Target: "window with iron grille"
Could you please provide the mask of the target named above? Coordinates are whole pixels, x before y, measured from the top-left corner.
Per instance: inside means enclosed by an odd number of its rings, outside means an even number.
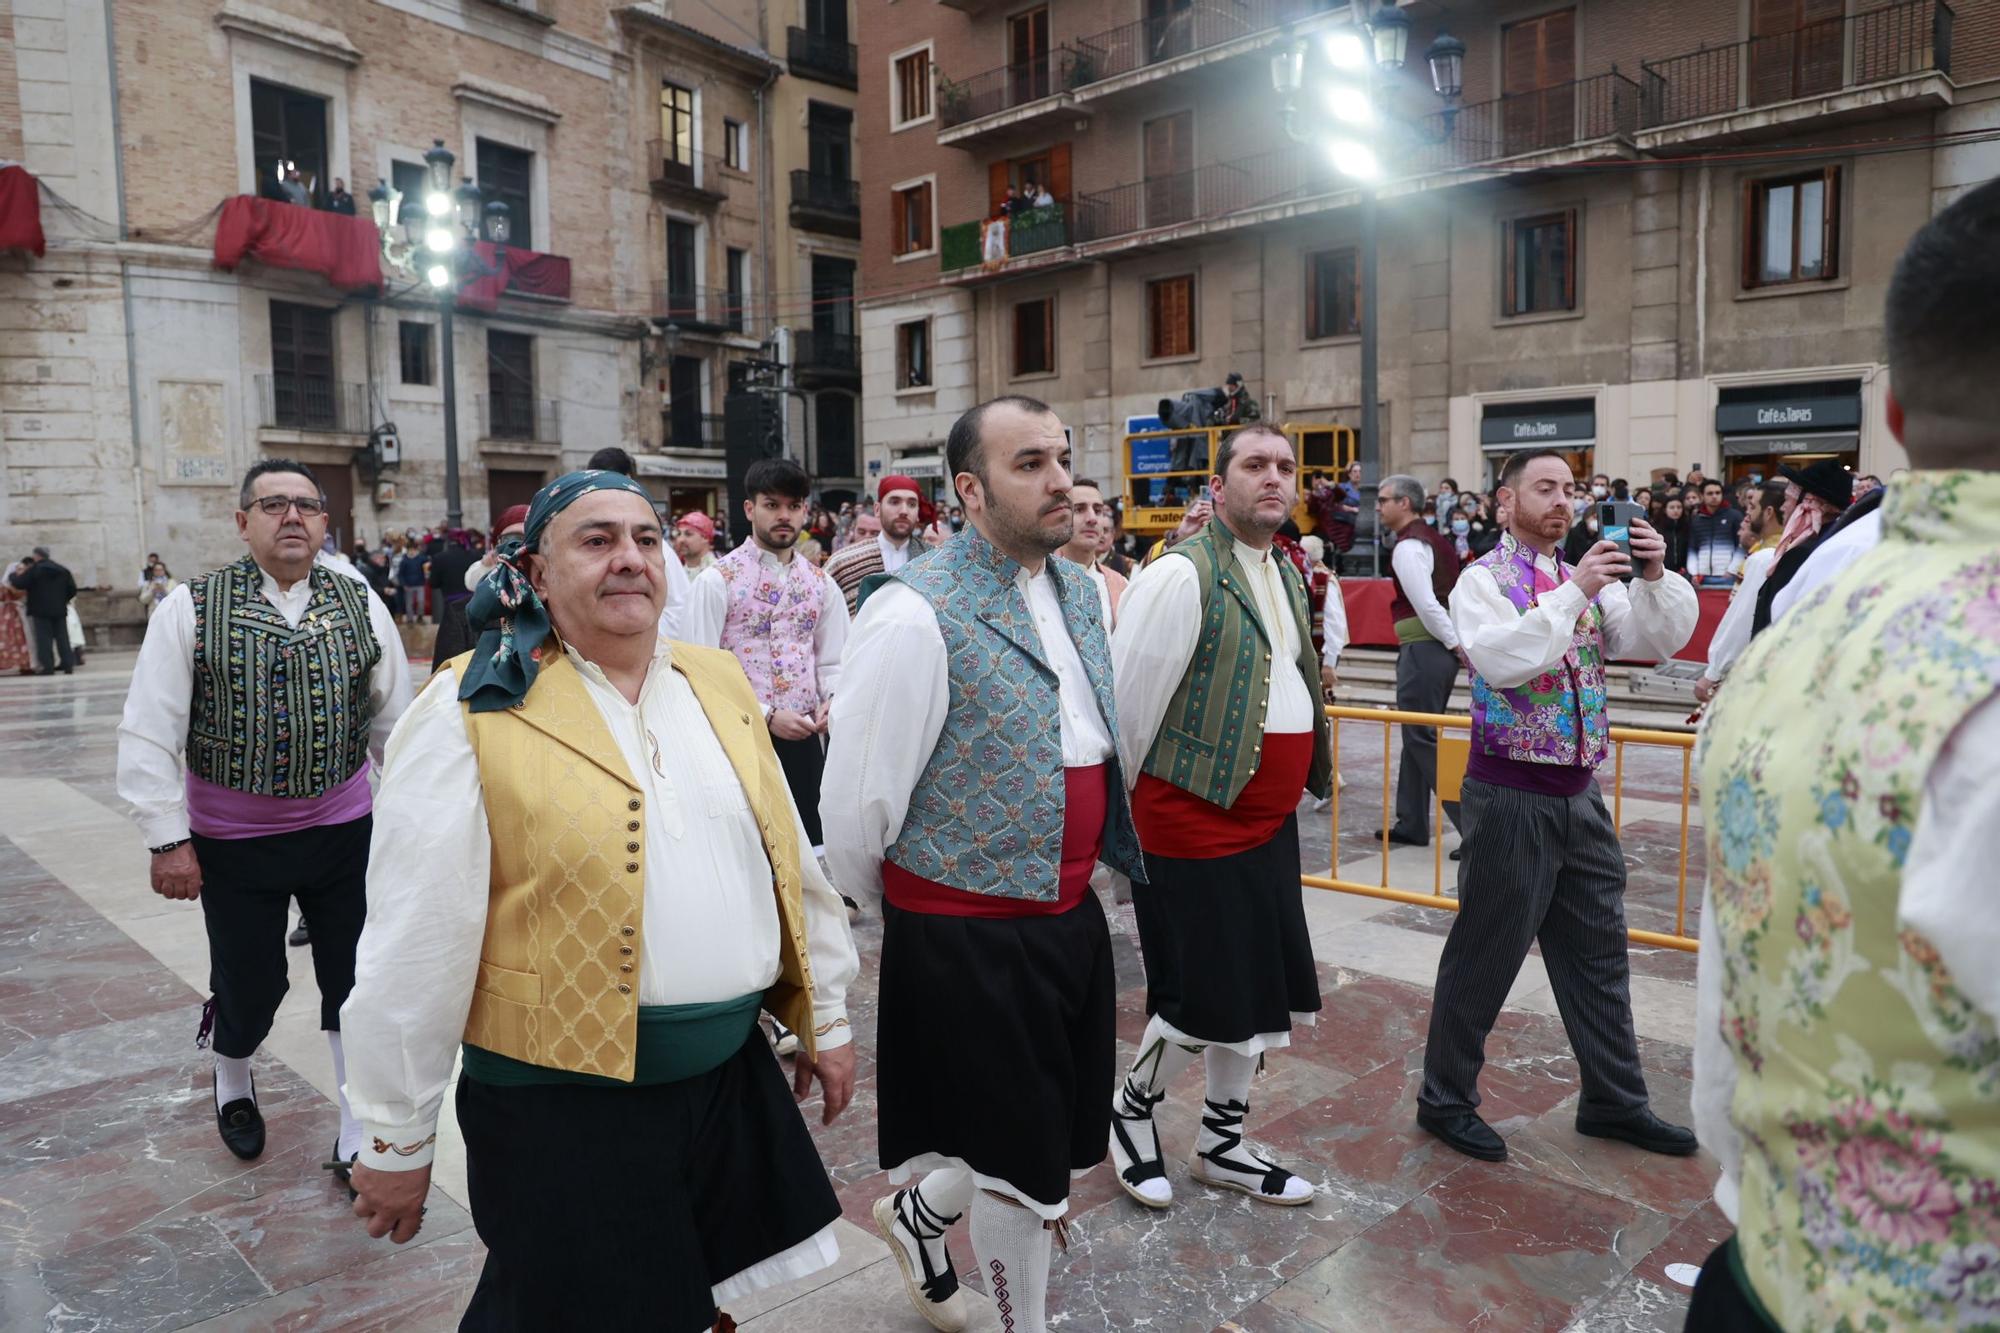
[[[410,321],[398,321],[401,382],[406,385],[432,385],[435,381],[433,351],[433,326],[427,323]]]
[[[748,281],[748,253],[742,249],[731,247],[726,249],[726,296],[727,308],[724,314],[725,327],[732,332],[741,332],[745,329]]]
[[[1013,372],[1014,377],[1050,373],[1055,370],[1054,297],[1019,302],[1014,307]]]
[[[892,191],[892,252],[898,256],[929,252],[933,247],[933,185],[926,181],[909,187]]]
[[[1840,167],[1830,166],[1802,175],[1746,182],[1744,189],[1744,231],[1743,286],[1751,288],[1824,280],[1838,276],[1838,230],[1840,206]]]
[[[487,427],[490,438],[528,440],[535,438],[535,414],[533,348],[533,336],[490,328],[487,333],[489,416]]]
[[[1196,351],[1195,324],[1195,280],[1192,274],[1150,281],[1147,285],[1147,356],[1152,359],[1191,355]]]
[[[1502,311],[1509,316],[1572,310],[1576,308],[1576,249],[1577,209],[1566,210],[1510,220],[1503,223],[1502,249],[1504,273]]]
[[[1360,314],[1357,272],[1357,253],[1352,247],[1308,255],[1306,281],[1306,338],[1317,339],[1354,335],[1360,333]]]
[[[481,138],[477,142],[477,180],[486,199],[499,201],[508,208],[509,246],[521,249],[534,249],[531,205],[534,155],[530,152]]]
[[[897,388],[902,389],[929,388],[932,383],[930,356],[930,324],[927,319],[899,324],[896,329],[897,369]]]
[[[892,127],[898,128],[927,118],[932,114],[930,49],[926,48],[897,58],[894,65],[895,118]]]
[[[272,386],[272,423],[282,428],[331,430],[340,425],[335,381],[333,311],[325,308],[275,300],[270,302]]]

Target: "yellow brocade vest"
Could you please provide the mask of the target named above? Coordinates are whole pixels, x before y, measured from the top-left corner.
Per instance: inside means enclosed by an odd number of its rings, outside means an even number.
[[[465,714],[468,736],[476,753],[492,843],[487,925],[464,1041],[531,1065],[631,1081],[635,1072],[638,971],[644,922],[644,847],[648,829],[643,794],[577,670],[552,641],[531,691],[511,709]],[[764,998],[764,1007],[797,1034],[809,1057],[814,1050],[810,965],[805,940],[799,849],[784,778],[751,687],[732,653],[674,643],[670,665],[691,687],[748,798],[770,864],[781,932],[779,976]],[[469,653],[452,662],[461,675]]]

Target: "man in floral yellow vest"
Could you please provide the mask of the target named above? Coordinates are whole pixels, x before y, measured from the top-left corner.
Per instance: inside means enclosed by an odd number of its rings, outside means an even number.
[[[455,1112],[465,1144],[470,1207],[488,1258],[461,1329],[658,1328],[683,1333],[729,1326],[719,1304],[833,1263],[838,1203],[770,1048],[754,1031],[762,1008],[800,1033],[795,1095],[820,1080],[829,1123],[851,1096],[854,1070],[843,997],[858,968],[843,909],[812,858],[749,684],[732,656],[659,637],[665,537],[644,490],[616,472],[585,470],[544,486],[530,508],[522,552],[503,554],[470,610],[481,644],[437,673],[392,739],[367,877],[371,911],[343,1021],[351,1040],[347,1090],[368,1136],[351,1181],[370,1234],[405,1242],[419,1229],[444,1093],[462,1048]]]
[[[1608,751],[1605,666],[1610,659],[1665,659],[1687,642],[1698,618],[1698,601],[1688,581],[1665,573],[1665,541],[1643,520],[1631,523],[1628,554],[1611,540],[1599,540],[1574,567],[1561,558],[1573,511],[1564,490],[1574,482],[1565,457],[1551,450],[1513,454],[1503,466],[1498,495],[1508,526],[1495,549],[1465,567],[1449,598],[1453,628],[1473,673],[1470,751],[1461,799],[1460,908],[1440,957],[1416,1122],[1459,1152],[1485,1160],[1504,1160],[1506,1143],[1476,1112],[1485,1042],[1532,943],[1539,941],[1556,1001],[1580,1069],[1582,1089],[1575,1124],[1581,1134],[1621,1140],[1650,1151],[1684,1156],[1697,1150],[1693,1133],[1653,1115],[1641,1066],[1631,1012],[1624,896],[1627,875],[1618,832],[1593,776]]]
[[[1886,302],[1890,427],[1907,449],[1912,471],[1889,484],[1878,549],[1811,593],[1743,653],[1712,710],[1699,751],[1709,874],[1699,956],[1695,1108],[1701,1139],[1723,1165],[1716,1199],[1738,1230],[1704,1265],[1689,1312],[1689,1329],[1967,1329],[2000,1327],[2000,747],[2000,375],[2000,182],[1962,196],[1917,233],[1896,267]]]
[[[1266,1051],[1290,1046],[1293,1023],[1315,1023],[1321,1000],[1303,900],[1296,810],[1304,790],[1324,798],[1331,790],[1330,734],[1305,580],[1272,541],[1296,501],[1296,460],[1290,439],[1273,425],[1258,423],[1223,438],[1208,489],[1215,514],[1204,528],[1137,573],[1127,593],[1114,646],[1122,765],[1129,781],[1148,877],[1131,894],[1145,961],[1149,1021],[1130,1072],[1113,1095],[1110,1152],[1120,1186],[1139,1204],[1164,1209],[1173,1199],[1153,1116],[1175,1078],[1200,1056],[1205,1078],[1201,1126],[1187,1167],[1191,1179],[1272,1205],[1297,1206],[1312,1200],[1314,1187],[1243,1141],[1252,1077]]]
[[[875,1215],[917,1310],[938,1330],[964,1329],[968,1317],[943,1234],[962,1212],[971,1211],[971,1239],[1004,1333],[1044,1333],[1053,1231],[1067,1211],[1071,1177],[1103,1160],[1115,1042],[1115,979],[1108,925],[1090,880],[1097,862],[1144,879],[1117,754],[1110,653],[1095,587],[1075,565],[1053,555],[1071,538],[1069,447],[1061,420],[1035,399],[1005,396],[969,410],[951,428],[946,455],[969,525],[933,552],[902,567],[864,601],[834,704],[824,804],[829,865],[840,885],[883,894],[878,1053],[879,1160],[901,1190],[876,1202]]]

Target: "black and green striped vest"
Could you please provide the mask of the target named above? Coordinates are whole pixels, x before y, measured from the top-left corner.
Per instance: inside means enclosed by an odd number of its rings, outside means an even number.
[[[1233,535],[1218,518],[1202,532],[1173,548],[1173,553],[1190,559],[1197,569],[1202,605],[1202,626],[1194,657],[1171,701],[1142,771],[1223,808],[1231,808],[1257,771],[1262,730],[1269,699],[1273,640],[1258,620],[1253,593],[1236,558]],[[1297,626],[1300,654],[1296,662],[1315,698],[1323,701],[1319,658],[1311,640],[1309,604],[1303,584],[1288,560],[1278,562]],[[1314,753],[1306,788],[1322,798],[1331,792],[1330,731],[1323,711],[1314,719]]]
[[[308,610],[295,629],[262,594],[262,570],[247,557],[189,582],[195,617],[194,684],[186,757],[189,773],[211,783],[250,794],[299,799],[323,796],[366,765],[373,712],[369,679],[384,650],[371,627],[367,585],[316,564],[311,568]]]

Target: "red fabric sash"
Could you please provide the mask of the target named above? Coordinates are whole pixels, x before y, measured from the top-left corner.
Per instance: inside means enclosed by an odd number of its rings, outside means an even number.
[[[1315,734],[1309,732],[1264,734],[1260,766],[1231,808],[1224,808],[1149,774],[1140,775],[1133,794],[1134,817],[1142,846],[1149,852],[1179,859],[1211,859],[1248,850],[1266,843],[1297,807],[1311,767]]]
[[[882,863],[885,898],[900,909],[930,914],[990,918],[1059,915],[1076,907],[1088,891],[1091,875],[1100,853],[1108,808],[1108,767],[1103,764],[1065,769],[1065,810],[1058,900],[1047,902],[968,892],[913,875],[889,860]]]
[[[245,195],[226,200],[216,230],[213,255],[215,267],[231,271],[247,258],[271,266],[317,272],[342,289],[373,289],[381,287],[380,238],[372,218],[331,212]]]

